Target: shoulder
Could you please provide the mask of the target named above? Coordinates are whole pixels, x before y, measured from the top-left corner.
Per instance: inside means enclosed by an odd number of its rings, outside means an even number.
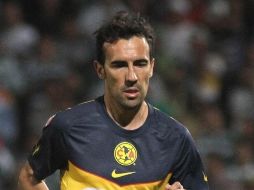
[[[178,152],[191,152],[193,153],[196,152],[196,146],[193,138],[191,134],[187,128],[183,124],[172,117],[171,117],[165,113],[156,108],[152,108],[154,109],[153,114],[153,136],[155,136],[161,140],[163,140],[168,143],[170,144],[174,144],[174,146],[180,148],[179,150],[183,150]]]
[[[87,114],[92,114],[96,109],[96,100],[89,100],[91,101],[84,102],[76,105],[63,111],[58,112],[57,115],[59,117],[66,120],[67,119],[74,120],[79,118]]]
[[[163,112],[157,108],[153,106],[150,105],[151,109],[152,117],[154,124],[154,130],[155,130],[160,133],[166,135],[168,135],[182,138],[182,137],[191,135],[186,127],[186,126],[174,118]]]
[[[57,112],[55,115],[50,118],[46,125],[46,127],[51,126],[54,128],[63,130],[67,130],[70,126],[74,125],[78,125],[81,123],[85,123],[88,119],[90,120],[97,115],[98,115],[98,101],[96,100],[89,100],[91,101],[84,102],[76,105],[72,107],[62,111]]]

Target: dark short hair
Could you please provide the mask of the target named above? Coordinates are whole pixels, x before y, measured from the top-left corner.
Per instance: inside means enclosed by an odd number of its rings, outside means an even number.
[[[154,39],[155,41],[154,31],[152,27],[148,21],[138,13],[136,14],[132,14],[125,11],[119,11],[121,12],[117,12],[115,16],[107,23],[106,23],[99,28],[95,33],[96,38],[96,42],[97,60],[102,64],[104,64],[105,58],[105,54],[103,48],[103,46],[105,42],[112,43],[120,39],[129,39],[134,36],[140,37],[144,37],[148,43],[150,51],[150,57],[151,59],[153,53]]]

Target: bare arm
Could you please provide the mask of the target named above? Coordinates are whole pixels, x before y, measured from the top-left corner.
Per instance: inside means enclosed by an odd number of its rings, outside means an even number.
[[[18,190],[48,190],[48,188],[44,182],[42,181],[38,181],[33,175],[33,171],[31,167],[28,162],[21,168],[21,169],[19,177]]]

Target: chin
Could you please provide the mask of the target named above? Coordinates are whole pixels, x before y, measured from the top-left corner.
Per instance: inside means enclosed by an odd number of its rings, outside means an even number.
[[[143,101],[143,99],[137,98],[133,99],[128,99],[122,102],[123,107],[125,107],[127,109],[133,109],[141,106]]]

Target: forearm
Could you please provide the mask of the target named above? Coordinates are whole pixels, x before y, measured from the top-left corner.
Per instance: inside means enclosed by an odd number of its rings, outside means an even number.
[[[18,190],[48,190],[48,188],[44,182],[42,180],[41,182],[34,184],[33,184],[29,182],[19,182],[18,186]]]
[[[33,171],[28,163],[21,169],[21,171],[19,177],[18,190],[48,190],[48,188],[44,181],[39,181],[34,177],[33,172]]]

